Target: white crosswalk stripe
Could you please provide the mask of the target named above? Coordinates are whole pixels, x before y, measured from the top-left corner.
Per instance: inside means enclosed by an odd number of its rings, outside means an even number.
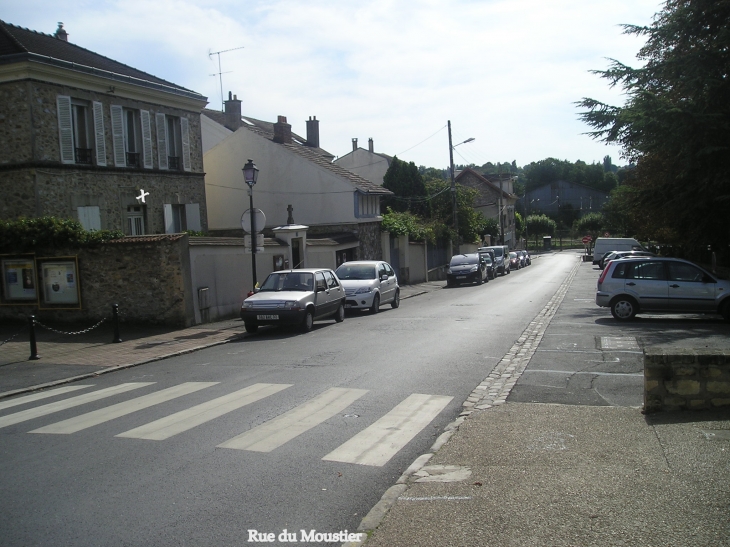
[[[262,452],[269,452],[328,419],[346,408],[356,400],[366,394],[368,390],[359,389],[331,388],[313,399],[261,425],[243,433],[217,446],[219,447]]]
[[[30,433],[57,434],[70,434],[138,411],[218,384],[218,382],[187,382],[130,400],[119,403],[46,426],[30,431]]]
[[[323,460],[374,466],[382,466],[409,442],[440,413],[454,397],[418,394],[412,394],[387,414],[370,426],[322,458]]]
[[[90,387],[94,385],[76,385],[74,386],[65,386],[29,395],[2,401],[0,401],[0,410],[44,399]]]
[[[117,435],[119,437],[153,440],[163,440],[195,427],[225,414],[274,394],[292,386],[292,384],[271,384],[259,383],[179,412]]]
[[[1,417],[0,418],[0,428],[5,427],[74,407],[122,393],[154,384],[156,382],[137,382],[135,383],[127,383],[63,400]]]

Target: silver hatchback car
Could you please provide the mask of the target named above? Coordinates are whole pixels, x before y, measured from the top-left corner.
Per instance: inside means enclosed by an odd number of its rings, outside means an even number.
[[[349,309],[366,309],[373,313],[378,313],[380,305],[390,303],[392,308],[398,308],[400,303],[400,291],[396,274],[393,268],[387,262],[379,261],[349,261],[339,266],[335,272],[344,287],[346,295],[345,307]]]
[[[730,320],[730,281],[719,279],[693,263],[681,259],[657,257],[642,257],[640,258],[625,258],[609,262],[603,271],[598,281],[595,301],[598,306],[609,307],[614,318],[624,321],[633,319],[637,313],[645,312],[658,313],[718,313],[723,315],[726,320]]]

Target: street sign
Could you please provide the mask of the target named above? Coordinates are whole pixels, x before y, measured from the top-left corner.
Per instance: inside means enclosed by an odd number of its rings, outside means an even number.
[[[254,208],[254,218],[256,230],[258,232],[262,232],[265,226],[266,220],[265,214],[260,209]],[[250,209],[247,209],[243,214],[241,218],[241,225],[244,231],[249,234],[252,232],[251,227],[251,218]]]
[[[592,237],[590,236],[585,236],[582,238],[582,242],[585,244],[587,244],[591,242],[592,241]]]
[[[264,253],[264,237],[263,233],[257,233],[256,238],[256,253]],[[252,248],[251,241],[251,235],[246,234],[248,235],[244,235],[244,247],[246,253],[252,253],[251,246]]]

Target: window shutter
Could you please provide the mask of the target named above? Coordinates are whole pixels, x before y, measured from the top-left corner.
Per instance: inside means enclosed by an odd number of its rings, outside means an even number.
[[[89,231],[94,230],[101,230],[100,214],[100,210],[98,206],[77,207],[78,218],[84,229]]]
[[[142,142],[143,164],[144,168],[150,169],[153,168],[153,158],[151,128],[151,124],[149,111],[141,109],[140,114],[142,134]]]
[[[191,171],[190,143],[189,140],[189,121],[186,117],[181,117],[180,120],[181,127],[182,149],[182,155],[183,167],[184,171]]]
[[[69,96],[59,96],[57,98],[57,107],[59,130],[59,138],[61,162],[65,164],[71,163],[75,163],[71,106],[71,100]]]
[[[172,204],[163,204],[164,221],[165,229],[165,233],[175,233],[174,219],[173,214],[173,208]]]
[[[165,114],[163,113],[156,113],[155,115],[157,135],[158,157],[159,169],[168,170],[167,135],[166,131]]]
[[[106,166],[106,154],[105,139],[103,117],[103,106],[101,102],[93,101],[93,108],[94,128],[95,136],[96,158],[96,164],[100,166]]]
[[[200,214],[200,205],[196,203],[191,204],[185,204],[186,228],[187,230],[200,231],[201,229]]]
[[[126,167],[126,153],[124,138],[123,110],[121,105],[111,105],[111,117],[114,157],[114,163],[116,167]]]

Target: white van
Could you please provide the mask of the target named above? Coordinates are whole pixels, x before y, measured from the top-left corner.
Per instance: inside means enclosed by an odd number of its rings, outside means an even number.
[[[593,251],[593,265],[597,265],[605,254],[611,251],[630,251],[634,250],[647,251],[645,247],[634,238],[599,238],[596,239]]]

